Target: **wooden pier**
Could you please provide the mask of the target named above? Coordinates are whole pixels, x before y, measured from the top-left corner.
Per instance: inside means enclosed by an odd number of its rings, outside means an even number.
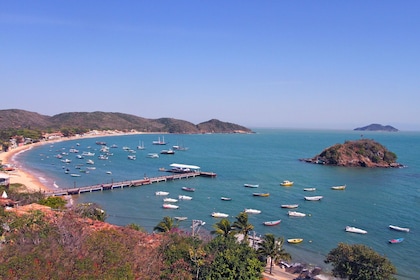
[[[121,189],[129,187],[136,187],[155,183],[164,182],[182,179],[194,178],[198,176],[207,177],[216,177],[216,173],[208,172],[190,172],[186,173],[175,173],[171,175],[163,176],[148,178],[148,177],[141,179],[109,183],[99,184],[88,186],[76,188],[68,188],[56,190],[47,191],[44,193],[48,196],[78,195],[83,193],[100,191],[117,189]]]

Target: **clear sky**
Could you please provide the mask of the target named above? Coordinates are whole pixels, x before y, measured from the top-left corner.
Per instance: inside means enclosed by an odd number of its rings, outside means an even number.
[[[393,126],[401,130],[420,130],[420,1],[276,1],[175,0],[165,1],[106,1],[102,0],[42,1],[23,0],[13,1],[0,0],[0,109],[21,109],[51,115],[66,112],[89,112],[98,111],[127,113],[147,118],[173,117],[197,124],[214,118],[250,127],[351,129],[373,123]]]

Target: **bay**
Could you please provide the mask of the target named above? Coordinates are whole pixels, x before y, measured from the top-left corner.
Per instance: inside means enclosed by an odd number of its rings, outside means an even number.
[[[390,259],[397,268],[399,279],[416,279],[420,272],[420,264],[417,259],[417,250],[420,246],[420,219],[417,213],[420,208],[420,189],[418,182],[420,175],[420,132],[401,132],[395,133],[328,130],[256,129],[254,134],[229,134],[165,135],[167,146],[151,145],[161,135],[145,134],[79,139],[40,146],[17,156],[17,160],[43,180],[51,188],[68,188],[166,175],[160,168],[168,168],[171,163],[191,164],[200,166],[201,170],[218,173],[216,178],[200,177],[108,191],[81,194],[73,197],[75,203],[94,202],[102,206],[108,214],[107,222],[123,226],[134,222],[150,232],[164,216],[187,216],[188,220],[180,223],[181,227],[189,230],[192,218],[207,222],[200,230],[209,231],[218,220],[209,216],[213,211],[227,213],[231,221],[246,208],[260,209],[262,214],[250,215],[249,220],[255,227],[255,234],[273,233],[284,238],[303,238],[305,242],[295,245],[286,244],[286,250],[292,253],[295,261],[311,263],[324,267],[323,260],[328,252],[340,242],[364,244]],[[298,160],[314,156],[327,147],[350,140],[362,138],[374,139],[398,155],[398,161],[407,167],[396,169],[375,169],[334,167],[309,164]],[[193,196],[192,201],[178,201],[179,209],[162,209],[162,197],[154,195],[157,190],[168,191],[170,197],[177,198],[181,193]],[[162,155],[154,159],[146,157],[148,153],[157,153],[174,145],[184,145],[188,147],[188,151],[176,151],[174,155]],[[299,204],[298,211],[309,214],[303,218],[289,218],[286,209],[279,208],[281,204]],[[118,148],[109,148],[112,154],[107,161],[97,159],[101,145],[96,145],[95,141],[105,141],[109,147],[114,143]],[[94,152],[95,169],[87,169],[86,160],[91,157],[77,158],[84,151]],[[347,225],[358,227],[369,231],[365,236],[344,232]],[[79,153],[70,153],[62,156],[70,159],[71,163],[65,164],[54,156],[67,152],[71,148],[78,149]],[[387,228],[391,224],[411,228],[409,233],[396,232]],[[323,195],[322,201],[304,201],[304,195]],[[282,219],[279,226],[265,227],[263,221]],[[128,152],[122,147],[129,147],[136,151],[136,160],[128,160]],[[344,184],[348,187],[343,191],[332,191],[331,186]],[[388,239],[404,237],[404,242],[397,244],[389,244]],[[252,192],[270,192],[270,197],[254,197]],[[292,187],[279,186],[283,180],[295,181]],[[244,183],[259,184],[259,189],[244,188]],[[180,189],[185,186],[195,188],[194,193],[185,193]],[[135,150],[141,141],[146,146],[146,150]],[[309,187],[318,189],[313,193],[307,193],[302,190]],[[221,201],[220,196],[231,197],[233,201]],[[80,177],[70,177],[71,173],[80,175]],[[69,174],[65,174],[65,169],[69,169]]]

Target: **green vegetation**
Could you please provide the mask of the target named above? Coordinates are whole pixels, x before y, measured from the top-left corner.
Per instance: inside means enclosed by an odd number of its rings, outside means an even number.
[[[102,208],[101,210],[100,206],[95,203],[83,203],[77,205],[75,211],[77,213],[81,216],[87,218],[104,222],[106,218],[106,213]]]
[[[174,218],[168,217],[170,216],[165,216],[162,221],[157,224],[154,228],[154,231],[161,232],[170,232],[172,229],[176,227],[175,223],[173,219]]]
[[[50,196],[52,197],[48,197],[40,199],[38,203],[52,208],[53,209],[65,209],[66,203],[66,202],[62,197],[54,196]]]
[[[352,245],[341,243],[337,247],[330,251],[325,260],[325,263],[331,263],[333,266],[333,275],[351,280],[358,280],[369,279],[373,280],[396,279],[391,275],[396,273],[396,269],[388,259],[382,256],[367,246],[358,244]]]
[[[284,238],[277,238],[272,234],[265,234],[263,238],[263,241],[261,245],[258,249],[257,251],[258,255],[265,258],[268,257],[270,258],[270,275],[272,272],[272,270],[274,263],[278,262],[279,260],[283,260],[287,261],[291,260],[291,255],[285,251],[283,247],[284,243]]]

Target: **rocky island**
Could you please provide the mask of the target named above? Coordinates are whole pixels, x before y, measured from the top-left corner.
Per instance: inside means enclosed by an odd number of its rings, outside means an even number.
[[[397,158],[396,154],[388,150],[382,145],[370,139],[359,139],[361,140],[347,141],[343,144],[336,144],[324,150],[319,154],[312,158],[302,159],[301,160],[309,163],[338,166],[351,167],[367,167],[372,168],[376,167],[387,168],[391,168],[402,167],[402,165],[396,162]]]
[[[384,126],[380,124],[371,124],[363,127],[355,128],[354,131],[377,131],[394,132],[398,132],[399,130],[389,125]]]

